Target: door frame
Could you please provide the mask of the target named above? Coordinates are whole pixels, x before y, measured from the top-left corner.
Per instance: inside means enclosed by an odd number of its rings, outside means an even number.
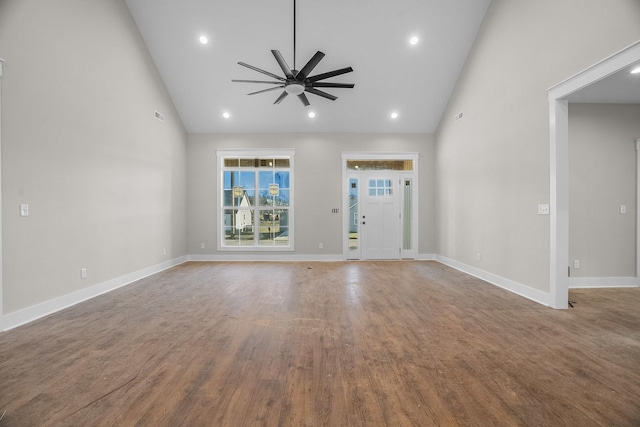
[[[613,55],[560,83],[548,89],[550,142],[550,264],[549,307],[560,309],[568,309],[568,300],[569,278],[568,274],[569,260],[569,180],[568,119],[568,96],[636,63],[640,62],[640,40]],[[637,253],[640,253],[640,243],[636,241]],[[640,265],[636,265],[636,278],[640,277],[638,270]],[[636,263],[640,263],[640,256]]]
[[[2,151],[2,96],[3,74],[4,59],[0,58],[0,332],[4,331],[4,305],[3,296],[4,292],[3,275],[3,254],[2,249],[3,245],[2,222],[2,208],[3,210],[2,201],[2,159],[1,155]]]
[[[413,171],[398,171],[401,180],[408,176],[412,177],[412,211],[411,226],[413,238],[411,249],[401,251],[400,259],[416,259],[418,254],[419,242],[419,223],[418,219],[419,213],[419,153],[413,152],[370,152],[362,151],[358,152],[342,152],[342,211],[343,209],[342,222],[343,260],[347,260],[349,252],[348,240],[349,216],[349,198],[348,189],[349,177],[358,172],[347,169],[347,160],[413,160]],[[400,192],[399,198],[400,207],[404,206],[404,192]],[[402,233],[399,229],[399,240],[401,246],[402,244]],[[361,245],[361,239],[359,235],[359,245]],[[359,187],[363,184],[359,181]]]

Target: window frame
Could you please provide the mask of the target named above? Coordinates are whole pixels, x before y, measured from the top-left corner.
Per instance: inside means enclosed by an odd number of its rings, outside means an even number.
[[[294,169],[295,151],[291,149],[275,149],[259,150],[251,149],[239,150],[216,150],[218,183],[216,187],[217,195],[217,224],[216,228],[218,233],[217,248],[220,251],[252,252],[257,251],[277,252],[282,251],[294,251],[294,236],[295,232],[294,217]],[[226,171],[239,171],[254,172],[256,184],[259,180],[259,171],[289,171],[289,202],[287,208],[277,207],[288,210],[288,245],[261,245],[259,238],[254,239],[254,245],[228,245],[225,240],[225,212],[229,207],[225,206],[224,187],[224,176]],[[257,167],[225,167],[225,160],[230,158],[249,159],[267,158],[280,159],[288,159],[289,167],[276,167],[271,168]],[[253,212],[254,226],[258,224],[260,211],[266,210],[255,201],[249,210]],[[259,235],[259,224],[257,230],[254,235]]]

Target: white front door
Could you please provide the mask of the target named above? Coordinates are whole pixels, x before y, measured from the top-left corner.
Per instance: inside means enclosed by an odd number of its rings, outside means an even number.
[[[379,172],[362,173],[360,183],[361,205],[360,224],[360,233],[362,237],[362,259],[400,259],[400,234],[399,173],[394,171]]]

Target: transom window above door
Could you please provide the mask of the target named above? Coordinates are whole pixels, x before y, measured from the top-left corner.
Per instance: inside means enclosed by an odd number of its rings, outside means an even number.
[[[351,159],[346,161],[346,166],[348,170],[368,171],[377,170],[414,171],[414,160],[410,159],[391,159],[371,160]]]

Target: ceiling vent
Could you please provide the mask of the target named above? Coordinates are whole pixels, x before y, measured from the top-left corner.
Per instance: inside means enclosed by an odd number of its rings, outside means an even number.
[[[462,111],[458,113],[454,116],[454,118],[456,122],[462,119],[464,114],[463,113]]]
[[[157,111],[154,112],[154,117],[158,120],[162,122],[165,122],[165,116]]]

